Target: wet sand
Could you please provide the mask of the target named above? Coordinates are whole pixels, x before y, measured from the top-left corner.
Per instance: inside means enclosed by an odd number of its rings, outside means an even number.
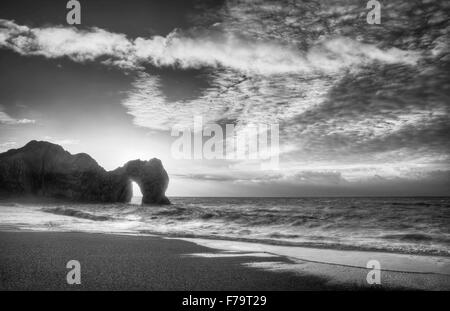
[[[369,289],[374,287],[360,286],[354,283],[338,283],[330,281],[329,277],[305,273],[300,274],[282,270],[274,271],[259,268],[271,263],[278,264],[301,264],[282,257],[259,254],[251,254],[227,256],[216,256],[218,250],[198,245],[188,241],[145,236],[134,236],[82,233],[48,232],[0,232],[0,290],[249,290],[344,290]],[[69,270],[66,265],[69,260],[78,260],[81,265],[81,285],[67,285],[66,276]],[[199,256],[192,254],[204,254]]]

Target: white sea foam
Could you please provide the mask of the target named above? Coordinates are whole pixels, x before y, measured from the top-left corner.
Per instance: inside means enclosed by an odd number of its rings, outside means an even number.
[[[173,206],[144,206],[128,204],[79,204],[27,205],[11,204],[0,206],[0,225],[7,225],[23,229],[34,230],[75,231],[138,234],[153,234],[177,237],[189,237],[254,242],[270,245],[299,246],[354,250],[365,250],[429,255],[450,256],[450,200],[446,198],[290,198],[269,199],[239,198],[172,198]]]

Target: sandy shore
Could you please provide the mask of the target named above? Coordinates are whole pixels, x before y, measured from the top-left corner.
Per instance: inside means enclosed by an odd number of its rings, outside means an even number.
[[[288,269],[272,269],[278,265],[306,265],[309,263],[294,262],[287,258],[262,253],[222,252],[187,241],[144,236],[133,236],[79,233],[33,232],[0,232],[0,290],[326,290],[369,289],[374,287],[363,286],[364,282],[334,282],[328,274],[314,273],[313,266],[311,272],[294,273]],[[67,285],[66,275],[69,270],[65,266],[69,260],[78,260],[81,265],[81,285]],[[342,273],[351,268],[324,265],[320,270],[336,271]],[[435,284],[433,289],[445,289],[448,279],[444,279]],[[366,269],[357,269],[360,277],[365,281]],[[406,287],[393,287],[388,284],[381,287],[387,289]],[[409,274],[401,277],[410,278]],[[422,279],[427,283],[427,277]]]

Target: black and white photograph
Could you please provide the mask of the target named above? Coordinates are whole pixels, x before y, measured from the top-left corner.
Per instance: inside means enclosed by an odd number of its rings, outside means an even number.
[[[178,310],[231,309],[245,306],[258,311],[271,303],[270,292],[331,291],[450,291],[450,1],[433,0],[126,0],[1,0],[0,5],[0,291],[138,291],[183,293],[171,300]]]

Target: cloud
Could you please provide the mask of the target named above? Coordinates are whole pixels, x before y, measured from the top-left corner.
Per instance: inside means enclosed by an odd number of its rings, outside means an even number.
[[[268,41],[257,41],[253,39],[245,38],[232,34],[216,34],[197,37],[188,37],[175,32],[165,37],[157,37],[150,39],[135,39],[136,55],[138,59],[149,62],[156,66],[177,66],[181,68],[222,67],[232,69],[241,72],[267,75],[276,74],[330,72],[374,61],[379,61],[389,63],[408,63],[413,64],[420,58],[417,53],[404,51],[394,48],[382,50],[373,45],[364,44],[348,38],[334,38],[319,42],[309,50],[305,51],[300,50],[295,46]]]
[[[447,193],[447,190],[450,185],[450,170],[441,170],[422,172],[419,170],[412,172],[408,175],[384,177],[380,175],[365,176],[363,179],[351,180],[344,178],[343,174],[339,172],[327,171],[317,171],[310,170],[287,174],[273,174],[245,175],[242,171],[235,174],[224,173],[220,174],[190,174],[173,176],[176,178],[188,179],[198,182],[221,182],[220,187],[225,187],[230,188],[237,187],[241,190],[240,194],[245,193],[256,193],[261,196],[313,196],[317,195],[322,196],[325,194],[329,196],[336,195],[380,196],[391,195],[441,195]]]
[[[343,37],[330,38],[317,43],[308,50],[301,50],[296,46],[268,40],[256,40],[239,36],[233,33],[225,33],[214,31],[194,35],[175,31],[165,37],[157,36],[146,38],[129,39],[124,34],[112,33],[98,27],[83,31],[73,27],[54,27],[32,28],[16,24],[12,21],[0,19],[0,46],[9,48],[23,55],[38,55],[50,58],[68,57],[77,62],[91,61],[105,57],[103,62],[121,67],[140,69],[142,64],[151,64],[157,67],[165,67],[172,66],[180,68],[222,67],[242,72],[267,75],[297,73],[330,72],[374,61],[390,63],[405,63],[414,64],[419,58],[419,54],[394,48],[383,50],[371,44],[366,44]]]
[[[382,25],[368,25],[365,18],[368,10],[357,0],[335,1],[228,1],[222,6],[195,18],[196,28],[175,31],[164,37],[160,36],[131,38],[99,28],[81,30],[70,27],[56,26],[33,28],[0,19],[0,46],[24,55],[38,55],[49,58],[67,57],[77,62],[93,61],[137,72],[135,81],[123,102],[135,125],[153,130],[168,131],[176,124],[192,126],[193,116],[203,116],[205,122],[232,123],[243,128],[250,123],[280,123],[281,170],[277,174],[260,176],[246,160],[235,164],[230,168],[252,171],[246,176],[222,177],[210,172],[196,177],[208,180],[232,179],[257,183],[276,179],[280,182],[298,184],[302,182],[340,186],[360,180],[401,177],[406,181],[416,174],[423,174],[436,170],[446,171],[450,166],[449,149],[448,85],[449,51],[448,29],[450,22],[444,18],[445,4],[437,1],[421,2],[390,1],[384,4]],[[200,89],[195,98],[172,100],[163,93],[165,80],[147,68],[170,68],[175,70],[202,69],[208,80],[208,86]]]
[[[8,150],[16,146],[17,144],[18,143],[11,141],[6,142],[0,143],[0,152],[3,152]]]
[[[56,144],[64,146],[77,145],[81,142],[80,141],[75,139],[58,139],[50,136],[46,136],[45,135],[44,140],[55,143]]]
[[[34,124],[35,122],[35,120],[25,119],[17,119],[13,118],[4,112],[0,111],[0,124],[11,125],[17,125],[30,124]]]
[[[140,75],[124,104],[135,118],[135,125],[168,131],[173,124],[192,126],[193,115],[201,115],[208,122],[231,122],[244,126],[249,123],[280,123],[281,165],[280,175],[299,185],[301,178],[292,178],[292,173],[312,169],[320,175],[310,177],[309,183],[348,181],[355,182],[383,176],[390,179],[401,176],[406,183],[412,175],[450,167],[448,135],[449,131],[447,74],[448,62],[448,47],[442,35],[445,24],[424,27],[428,44],[423,43],[423,36],[407,30],[429,23],[424,11],[439,14],[440,4],[433,4],[425,9],[418,4],[388,4],[390,13],[402,19],[403,23],[386,22],[378,27],[368,27],[365,21],[365,13],[356,1],[349,1],[349,5],[309,2],[228,1],[221,14],[222,21],[214,26],[216,31],[231,34],[240,33],[240,37],[219,37],[215,44],[201,36],[182,41],[179,33],[172,38],[160,38],[162,47],[157,54],[167,54],[167,58],[161,57],[161,66],[179,62],[182,67],[207,65],[215,68],[210,75],[209,85],[196,99],[169,101],[160,90],[163,82],[158,77],[147,74]],[[234,180],[250,180],[258,174],[259,166],[243,161],[232,166],[234,175],[241,170],[253,171],[247,179],[235,175]],[[255,54],[255,61],[248,58],[253,42],[258,42],[263,52]],[[278,74],[266,59],[266,55],[279,60]],[[407,8],[416,13],[408,17],[404,12]],[[186,50],[186,58],[179,56],[182,47]],[[222,179],[209,173],[204,178]],[[210,55],[202,55],[205,45]],[[252,41],[238,41],[248,37]],[[270,47],[274,41],[276,48]],[[309,177],[302,173],[305,180]]]
[[[71,59],[78,62],[92,61],[102,57],[110,57],[118,62],[120,66],[125,61],[132,47],[132,43],[128,40],[124,34],[120,34],[112,33],[102,29],[97,28],[93,28],[89,30],[81,30],[71,27],[58,26],[54,27],[32,28],[17,24],[12,21],[0,19],[0,45],[13,50],[23,55],[37,55],[49,58],[69,57]],[[128,66],[134,66],[131,64],[125,64]]]

